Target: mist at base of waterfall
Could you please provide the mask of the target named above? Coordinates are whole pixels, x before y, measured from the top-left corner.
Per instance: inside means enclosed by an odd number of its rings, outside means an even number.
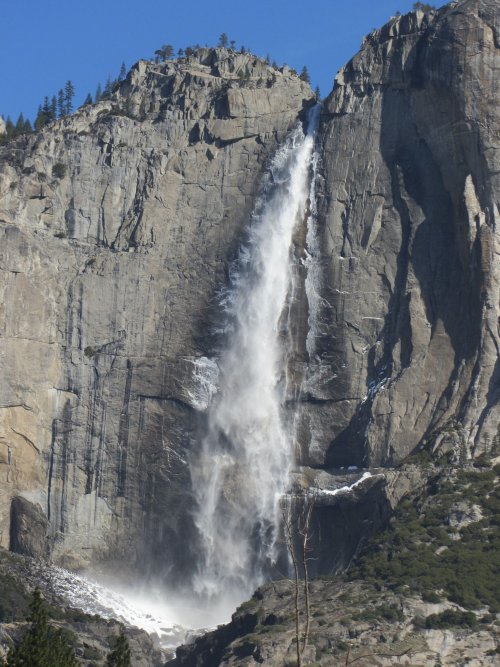
[[[83,575],[74,573],[59,567],[54,566],[47,569],[44,574],[44,585],[61,598],[70,606],[89,614],[97,614],[103,618],[117,620],[128,626],[135,626],[158,638],[159,645],[165,649],[173,650],[200,633],[230,621],[232,613],[243,600],[238,595],[229,593],[216,599],[203,599],[193,596],[188,593],[170,592],[161,585],[150,583],[125,584],[122,580],[100,575]]]

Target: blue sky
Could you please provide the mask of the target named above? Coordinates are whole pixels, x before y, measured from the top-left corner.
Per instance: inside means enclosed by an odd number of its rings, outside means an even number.
[[[330,91],[336,71],[359,49],[363,35],[382,24],[398,10],[404,13],[412,8],[413,0],[317,0],[313,2],[289,0],[153,0],[45,0],[0,0],[0,113],[15,120],[21,111],[32,119],[45,95],[52,96],[71,78],[76,88],[76,103],[81,104],[88,91],[93,95],[98,82],[104,84],[109,74],[116,78],[123,60],[128,68],[140,58],[150,58],[163,43],[171,43],[176,49],[196,43],[214,45],[222,32],[259,55],[269,55],[280,64],[285,62],[299,70],[306,64],[310,72],[313,86],[319,85],[323,95]]]

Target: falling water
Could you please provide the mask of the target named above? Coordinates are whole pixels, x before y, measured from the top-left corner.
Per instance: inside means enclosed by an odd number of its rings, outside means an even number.
[[[305,217],[310,185],[314,138],[318,109],[312,109],[307,134],[298,125],[275,156],[252,218],[247,239],[230,274],[230,285],[222,300],[228,323],[228,345],[218,361],[217,393],[212,393],[208,413],[208,428],[200,454],[191,464],[192,482],[198,508],[195,519],[200,538],[200,566],[193,583],[196,593],[209,598],[226,595],[234,601],[241,601],[262,582],[266,568],[275,561],[280,497],[286,489],[292,457],[291,438],[282,419],[285,354],[280,339],[280,322],[291,284],[291,246],[294,229]]]

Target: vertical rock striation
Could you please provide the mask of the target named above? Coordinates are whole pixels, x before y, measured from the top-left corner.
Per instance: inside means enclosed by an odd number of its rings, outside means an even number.
[[[154,555],[174,562],[178,533],[183,532],[183,549],[189,540],[191,497],[188,461],[206,402],[196,380],[197,362],[213,348],[216,293],[225,282],[228,262],[233,258],[268,160],[313,98],[309,87],[287,68],[278,70],[248,54],[235,54],[224,49],[201,49],[188,58],[163,64],[139,62],[111,98],[0,149],[0,545],[9,545],[10,497],[20,494],[43,510],[49,521],[53,558],[74,568],[105,558],[128,563]]]

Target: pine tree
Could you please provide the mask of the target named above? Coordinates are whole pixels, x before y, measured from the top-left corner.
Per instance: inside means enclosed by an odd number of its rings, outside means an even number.
[[[22,112],[21,112],[16,122],[15,129],[15,133],[16,135],[21,134],[23,133],[25,124],[25,120]]]
[[[57,105],[58,117],[61,118],[65,116],[65,100],[64,91],[65,90],[61,89],[58,92],[57,101]]]
[[[24,125],[24,133],[31,133],[33,130],[31,123],[29,119],[26,119]]]
[[[88,93],[84,101],[83,106],[91,105],[93,102],[92,97],[90,93]]]
[[[318,84],[315,88],[315,96],[318,101],[321,99],[320,88]]]
[[[301,71],[299,78],[303,81],[310,84],[310,77],[308,71],[307,66],[304,65]]]
[[[57,118],[57,100],[56,96],[53,96],[51,100],[51,121],[58,119]]]
[[[68,80],[65,85],[64,90],[65,114],[70,115],[73,111],[73,99],[75,94],[75,90],[72,81]]]
[[[131,667],[131,654],[128,642],[122,631],[115,641],[115,646],[112,652],[107,656],[106,667]]]
[[[177,54],[179,58],[183,57],[184,55],[184,50],[181,48],[179,48]]]
[[[13,136],[15,132],[15,127],[10,117],[11,116],[8,116],[6,122],[6,133],[8,137]]]
[[[42,108],[40,104],[38,107],[37,114],[34,124],[35,130],[40,130],[43,126],[42,122],[43,116]]]
[[[231,50],[235,51],[236,49],[236,44],[235,40],[230,40],[230,46]]]
[[[112,92],[112,87],[113,85],[110,74],[108,77],[106,81],[102,95],[102,99],[106,99],[110,97]]]
[[[174,55],[174,49],[172,45],[168,44],[164,44],[161,48],[155,51],[155,62],[165,62]]]
[[[220,36],[219,38],[218,45],[220,47],[227,48],[229,43],[229,40],[227,35],[224,31]]]
[[[120,70],[118,77],[118,81],[120,82],[123,81],[126,77],[127,71],[126,66],[124,62],[122,62]]]
[[[96,103],[100,101],[102,98],[102,88],[100,83],[98,83],[95,94],[94,98]]]
[[[29,619],[31,626],[18,645],[9,651],[7,658],[7,667],[78,667],[74,651],[61,631],[56,631],[49,625],[45,606],[39,589],[34,591],[30,607],[31,613]]]
[[[46,118],[48,123],[50,120],[51,112],[51,108],[49,100],[47,96],[44,98],[44,102],[42,107],[42,111]]]

